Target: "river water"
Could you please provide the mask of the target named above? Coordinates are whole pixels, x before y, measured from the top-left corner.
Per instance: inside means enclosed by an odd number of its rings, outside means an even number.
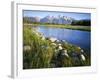
[[[37,31],[43,34],[44,34],[45,37],[54,37],[58,39],[59,40],[64,40],[72,44],[79,46],[84,49],[88,51],[89,52],[90,52],[91,42],[91,32],[86,31],[74,30],[69,29],[57,28],[43,26],[39,26],[34,28],[38,30]]]

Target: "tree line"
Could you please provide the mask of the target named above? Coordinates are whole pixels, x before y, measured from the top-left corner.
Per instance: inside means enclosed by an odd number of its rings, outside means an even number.
[[[89,20],[73,20],[72,23],[72,25],[76,25],[87,26],[91,26],[91,21]]]

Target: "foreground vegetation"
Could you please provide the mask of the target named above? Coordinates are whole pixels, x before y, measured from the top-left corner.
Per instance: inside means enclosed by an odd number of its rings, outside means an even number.
[[[87,31],[91,31],[91,30],[90,26],[84,26],[72,25],[59,24],[54,24],[42,23],[31,23],[27,24],[29,23],[24,23],[24,25],[28,26],[26,25],[35,26],[44,26],[49,27],[62,28],[75,30]]]
[[[48,68],[63,67],[84,66],[90,66],[90,56],[88,55],[86,54],[89,54],[84,51],[84,50],[79,47],[66,42],[66,41],[63,40],[61,41],[51,38],[45,38],[44,35],[43,35],[35,30],[36,29],[31,29],[33,28],[29,26],[25,26],[24,24],[24,28],[23,33],[24,33],[23,38],[24,42],[23,43],[23,69],[27,69],[40,68]]]

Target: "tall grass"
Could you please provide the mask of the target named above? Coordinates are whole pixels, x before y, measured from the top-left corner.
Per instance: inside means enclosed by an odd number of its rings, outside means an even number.
[[[22,52],[24,53],[24,68],[42,68],[40,67],[45,68],[50,66],[50,62],[52,58],[53,52],[53,50],[49,43],[50,42],[46,40],[42,40],[41,38],[42,37],[38,35],[34,32],[31,31],[33,30],[29,27],[28,29],[28,27],[24,27],[24,45],[22,46],[27,46],[27,45],[31,47],[31,50]],[[29,66],[26,66],[27,65]]]
[[[35,29],[31,29],[33,28],[29,26],[24,26],[23,35],[23,47],[27,46],[31,48],[25,50],[24,48],[23,51],[23,69],[27,69],[42,68],[61,67],[65,67],[80,66],[85,66],[90,65],[90,60],[88,56],[86,54],[86,61],[82,61],[81,59],[75,60],[76,59],[72,57],[73,53],[72,55],[73,51],[75,53],[80,53],[80,49],[78,49],[78,47],[74,45],[72,45],[66,42],[61,42],[63,49],[67,50],[68,52],[69,57],[61,56],[57,56],[60,54],[60,50],[57,49],[57,46],[53,46],[51,42],[47,39],[42,39],[40,33],[38,33]],[[55,44],[57,44],[56,42]]]

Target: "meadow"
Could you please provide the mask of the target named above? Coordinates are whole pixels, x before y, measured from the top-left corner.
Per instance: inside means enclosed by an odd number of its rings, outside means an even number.
[[[59,24],[55,24],[43,23],[25,23],[24,26],[26,25],[27,27],[27,25],[32,26],[45,26],[49,27],[62,28],[75,30],[87,31],[91,31],[91,30],[90,26],[85,26],[75,25],[71,25]]]

